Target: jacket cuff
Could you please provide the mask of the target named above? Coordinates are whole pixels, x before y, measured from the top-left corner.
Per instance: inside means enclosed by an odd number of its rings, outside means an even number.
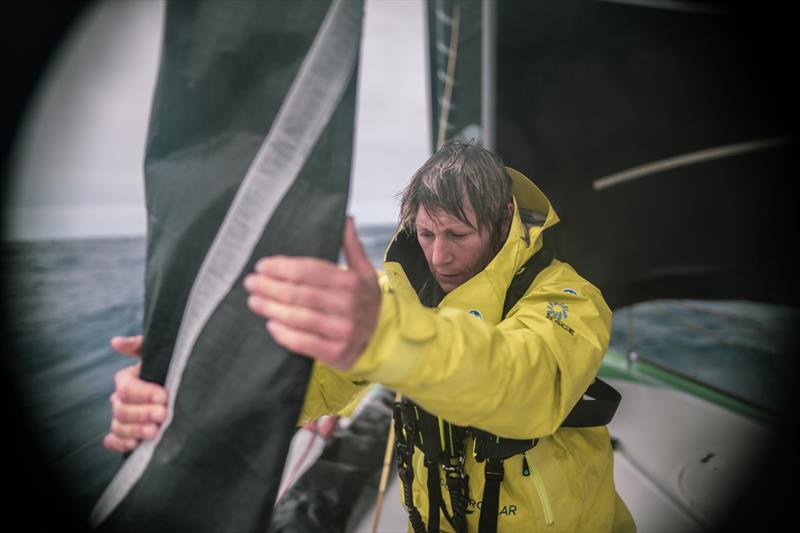
[[[379,317],[373,336],[353,367],[344,374],[351,378],[366,379],[372,382],[380,383],[391,387],[405,382],[422,358],[426,342],[435,336],[434,311],[425,308],[418,302],[404,300],[394,291],[390,290],[383,293]]]

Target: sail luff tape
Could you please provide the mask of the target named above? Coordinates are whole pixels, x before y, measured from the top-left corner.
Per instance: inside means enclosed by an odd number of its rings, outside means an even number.
[[[121,502],[146,469],[165,430],[171,423],[175,400],[183,372],[201,331],[240,275],[272,214],[294,182],[323,130],[328,123],[349,83],[358,57],[363,9],[363,2],[334,0],[290,88],[267,136],[250,166],[204,260],[190,293],[179,330],[165,385],[170,394],[168,416],[155,439],[142,442],[125,462],[99,499],[90,517],[92,528],[100,525]]]

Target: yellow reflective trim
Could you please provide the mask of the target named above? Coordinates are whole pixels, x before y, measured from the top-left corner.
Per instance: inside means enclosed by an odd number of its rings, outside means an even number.
[[[439,430],[441,446],[441,450],[444,451],[446,450],[443,424],[443,420],[441,417],[437,417],[439,425]]]

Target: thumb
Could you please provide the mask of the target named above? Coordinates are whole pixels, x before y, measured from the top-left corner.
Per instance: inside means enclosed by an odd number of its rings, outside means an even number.
[[[359,274],[374,274],[375,270],[370,261],[362,245],[355,228],[355,224],[351,216],[347,216],[345,224],[345,228],[343,242],[344,251],[349,267]]]

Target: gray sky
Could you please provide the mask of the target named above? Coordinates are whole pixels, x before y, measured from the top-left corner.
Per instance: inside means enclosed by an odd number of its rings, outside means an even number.
[[[7,239],[29,239],[145,234],[145,216],[142,165],[150,104],[155,83],[164,2],[128,0],[98,3],[79,21],[52,64],[31,105],[17,142],[11,182],[3,204]],[[397,220],[396,195],[429,154],[422,0],[367,0],[358,94],[355,155],[349,209],[359,224],[391,223]]]

